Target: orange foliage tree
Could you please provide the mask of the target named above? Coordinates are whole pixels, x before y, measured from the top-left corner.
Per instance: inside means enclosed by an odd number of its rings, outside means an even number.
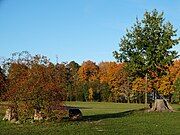
[[[99,72],[99,68],[96,64],[96,63],[93,62],[89,60],[90,61],[83,62],[82,66],[79,68],[78,73],[78,78],[79,78],[78,80],[80,85],[82,85],[83,92],[82,90],[83,100],[86,101],[87,101],[88,97],[88,91],[90,87],[93,91],[93,93],[97,93],[99,91],[97,91],[98,89],[94,87],[93,88],[94,83],[98,83],[99,78],[98,74]]]
[[[153,77],[154,77],[154,81],[153,82],[151,81],[152,86],[156,88],[157,89],[159,94],[162,95],[163,95],[171,101],[171,98],[175,90],[175,89],[174,85],[176,81],[180,75],[180,60],[175,60],[171,66],[167,66],[167,70],[166,74],[160,77],[159,78],[156,74],[152,73]]]
[[[177,79],[178,78],[180,77],[180,59],[174,61],[172,67],[171,65],[169,69],[170,73],[170,76],[173,82],[174,83]]]
[[[0,66],[0,98],[4,93],[5,91],[6,93],[7,87],[7,80],[5,74],[4,74],[2,69],[1,68]]]
[[[134,98],[132,99],[136,102],[140,102],[139,103],[144,101],[143,98],[144,100],[144,95],[146,87],[147,84],[147,92],[151,92],[152,90],[153,85],[153,81],[151,79],[151,81],[149,80],[146,85],[146,80],[145,78],[137,77],[137,79],[136,77],[132,83],[132,87],[133,95]]]
[[[7,93],[5,95],[7,100],[11,101],[18,106],[19,112],[19,116],[26,117],[24,118],[28,117],[30,116],[28,115],[33,113],[33,109],[37,109],[44,110],[50,118],[54,113],[54,109],[57,104],[62,104],[62,101],[65,100],[66,95],[65,88],[64,83],[65,85],[65,80],[60,67],[59,65],[55,65],[49,62],[49,60],[44,56],[37,55],[28,59],[27,60],[25,56],[21,60],[18,56],[18,59],[11,59],[10,63],[8,60],[7,64],[9,68],[8,69],[8,75],[9,85]],[[17,53],[20,57],[21,53]],[[21,108],[22,105],[25,108]],[[27,52],[24,54],[23,52],[23,55],[25,55]]]
[[[123,67],[124,67],[124,64],[120,63],[121,64],[118,64],[114,62],[103,62],[99,64],[100,72],[99,74],[100,78],[100,82],[103,83],[107,83],[109,85],[111,93],[111,97],[112,101],[118,102],[116,101],[123,100],[123,101],[125,100],[129,101],[130,92],[128,79],[128,75],[125,71]]]

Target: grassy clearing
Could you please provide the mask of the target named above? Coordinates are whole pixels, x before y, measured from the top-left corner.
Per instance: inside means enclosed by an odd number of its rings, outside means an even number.
[[[76,122],[70,122],[66,120],[60,123],[46,123],[48,122],[41,123],[37,123],[29,124],[31,123],[17,125],[15,124],[10,124],[9,122],[5,122],[0,120],[0,135],[30,135],[54,135],[58,134],[65,135],[100,135],[98,134],[105,135],[120,135],[118,134],[125,135],[166,135],[180,135],[180,112],[177,110],[180,110],[180,105],[173,105],[173,106],[177,112],[169,113],[168,112],[164,113],[159,113],[155,112],[151,113],[147,113],[143,111],[132,111],[135,109],[140,109],[145,106],[142,104],[123,104],[113,103],[83,102],[66,102],[66,105],[70,106],[79,107],[83,113],[84,116],[82,121]],[[3,119],[1,114],[0,119]]]
[[[88,116],[90,116],[98,114],[110,114],[122,112],[132,110],[144,108],[146,106],[143,104],[125,104],[106,102],[66,102],[65,104],[68,106],[76,107],[80,108],[83,114],[83,115]]]

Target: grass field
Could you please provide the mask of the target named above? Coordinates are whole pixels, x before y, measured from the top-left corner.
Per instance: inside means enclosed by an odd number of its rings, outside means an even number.
[[[128,104],[110,103],[88,102],[67,102],[66,105],[70,106],[79,107],[81,110],[84,116],[82,121],[78,121],[74,122],[65,120],[65,121],[58,123],[50,123],[46,122],[42,123],[32,123],[22,124],[16,125],[18,124],[13,124],[0,120],[0,135],[57,135],[55,134],[64,135],[180,135],[180,105],[173,105],[173,108],[177,111],[172,113],[164,112],[166,113],[156,113],[158,112],[149,113],[142,111],[136,111],[145,107],[143,104]],[[0,119],[2,119],[2,110],[0,110]]]

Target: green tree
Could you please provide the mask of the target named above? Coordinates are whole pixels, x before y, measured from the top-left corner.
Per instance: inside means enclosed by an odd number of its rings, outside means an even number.
[[[74,61],[69,62],[66,66],[67,83],[67,97],[68,95],[67,100],[73,101],[71,100],[77,100],[78,92],[77,85],[78,75],[77,73],[80,67],[80,65]]]
[[[173,102],[178,103],[180,104],[180,78],[177,78],[177,79],[174,84],[174,88],[175,88],[173,95],[173,96],[172,99],[173,97]]]
[[[111,92],[110,87],[108,83],[102,82],[100,85],[99,90],[100,88],[100,101],[106,101],[106,102],[111,100],[109,99]]]
[[[114,56],[118,61],[127,63],[126,69],[134,76],[142,77],[145,78],[147,84],[147,78],[151,79],[155,79],[165,74],[167,70],[167,65],[171,65],[173,61],[173,59],[177,58],[177,52],[175,51],[170,50],[171,48],[179,43],[180,38],[176,38],[176,34],[177,30],[174,30],[173,25],[169,22],[164,22],[164,13],[158,13],[157,9],[152,11],[153,12],[145,12],[144,17],[141,21],[137,19],[131,30],[127,30],[127,32],[125,36],[123,36],[119,45],[119,51],[114,51]],[[147,89],[147,85],[146,86],[145,94]],[[146,104],[147,103],[147,99],[145,99]]]

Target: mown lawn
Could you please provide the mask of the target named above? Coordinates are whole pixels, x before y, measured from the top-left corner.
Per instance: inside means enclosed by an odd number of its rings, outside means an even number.
[[[22,124],[16,125],[18,124],[13,124],[0,120],[0,135],[26,135],[30,134],[35,135],[57,135],[55,134],[64,135],[122,135],[180,135],[180,105],[172,105],[176,112],[171,113],[165,112],[167,113],[156,113],[158,112],[149,113],[142,111],[132,111],[136,110],[146,107],[142,104],[124,104],[112,103],[86,102],[67,102],[66,105],[70,106],[79,107],[84,115],[83,120],[78,122],[72,122],[66,120],[60,123],[46,123],[48,122],[40,123],[32,123]],[[0,119],[3,119],[1,114]]]

